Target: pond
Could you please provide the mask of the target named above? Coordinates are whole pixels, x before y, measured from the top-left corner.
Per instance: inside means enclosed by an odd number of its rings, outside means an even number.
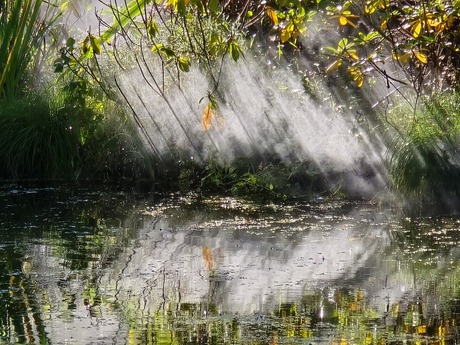
[[[0,344],[18,343],[39,344],[386,344],[455,344],[458,338],[460,315],[460,230],[460,219],[450,217],[428,218],[407,218],[390,208],[365,202],[324,200],[313,203],[304,201],[263,205],[221,197],[202,199],[193,196],[165,195],[138,192],[127,187],[111,186],[3,184],[0,188],[0,317]]]

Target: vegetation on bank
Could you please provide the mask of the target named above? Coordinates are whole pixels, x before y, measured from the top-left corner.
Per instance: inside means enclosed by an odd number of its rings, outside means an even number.
[[[458,115],[459,109],[457,87],[460,70],[458,28],[460,21],[460,5],[458,1],[423,1],[417,2],[378,0],[255,1],[175,0],[164,1],[134,0],[118,7],[109,2],[106,9],[112,20],[100,17],[100,29],[89,31],[83,39],[68,37],[64,45],[56,27],[59,18],[72,5],[71,1],[14,0],[0,7],[0,178],[83,179],[144,178],[167,187],[185,190],[216,191],[248,196],[257,195],[266,198],[284,198],[295,185],[306,194],[332,192],[320,170],[310,162],[287,163],[278,161],[219,163],[218,157],[207,162],[179,162],[176,156],[165,162],[158,162],[148,152],[155,139],[148,137],[136,111],[123,94],[116,81],[112,84],[104,79],[104,58],[113,56],[119,68],[124,69],[123,51],[134,52],[131,63],[149,69],[148,54],[154,56],[162,73],[148,76],[153,92],[165,98],[166,75],[172,82],[181,84],[182,74],[198,65],[206,74],[213,88],[203,98],[202,130],[209,130],[224,93],[220,81],[223,62],[226,58],[238,62],[254,42],[265,42],[264,53],[273,57],[284,57],[295,67],[299,57],[312,57],[312,53],[302,42],[313,22],[324,31],[337,33],[337,42],[323,46],[315,57],[321,71],[307,71],[302,76],[307,93],[313,94],[311,88],[315,78],[341,77],[349,91],[358,96],[380,77],[389,89],[388,102],[394,106],[372,108],[379,127],[389,141],[390,188],[414,200],[428,202],[444,200],[447,204],[458,198]],[[47,69],[57,72],[48,83],[37,84],[37,73]],[[46,55],[45,51],[55,51],[55,56]]]

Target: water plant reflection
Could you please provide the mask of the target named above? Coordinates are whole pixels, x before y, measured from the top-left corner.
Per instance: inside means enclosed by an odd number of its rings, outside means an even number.
[[[118,190],[112,192],[69,188],[18,189],[13,192],[0,191],[3,204],[16,206],[1,211],[0,276],[0,342],[19,343],[60,343],[197,344],[316,344],[453,343],[458,332],[459,311],[457,282],[459,278],[457,219],[414,219],[401,222],[391,210],[360,203],[334,202],[260,205],[219,198],[199,201],[189,198],[162,198],[152,195],[143,200]],[[28,254],[34,264],[28,267]]]

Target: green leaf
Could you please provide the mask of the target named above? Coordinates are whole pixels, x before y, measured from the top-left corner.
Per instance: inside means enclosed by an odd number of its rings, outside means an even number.
[[[71,50],[75,49],[74,48],[75,43],[75,39],[71,37],[69,37],[66,41],[66,47],[70,49]]]
[[[159,32],[159,28],[154,19],[152,18],[151,18],[148,23],[147,26],[147,30],[149,35],[152,39],[156,37],[156,36]]]
[[[151,49],[153,53],[160,51],[164,48],[164,45],[161,43],[157,43],[159,44],[155,44],[152,48],[153,49]]]
[[[179,0],[177,6],[178,4],[178,11],[181,16],[185,16],[187,12],[185,1],[186,0]]]
[[[166,57],[170,58],[175,56],[176,55],[174,51],[170,48],[166,47],[164,47],[160,50],[165,54]]]
[[[219,0],[210,0],[209,3],[208,7],[210,11],[210,12],[214,14],[219,12],[220,8],[220,5]]]
[[[236,41],[232,39],[229,44],[229,51],[230,55],[235,62],[237,62],[240,56],[241,53],[242,55],[242,51],[241,49]]]
[[[190,64],[190,59],[187,57],[181,57],[176,61],[178,61],[179,69],[184,72],[189,72],[191,63]]]
[[[100,40],[96,37],[92,35],[90,35],[90,43],[92,50],[95,53],[93,54],[99,55],[101,52]]]

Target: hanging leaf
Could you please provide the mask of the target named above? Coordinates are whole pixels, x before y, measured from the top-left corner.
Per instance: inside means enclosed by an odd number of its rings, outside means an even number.
[[[412,35],[414,38],[418,38],[421,32],[422,28],[422,20],[419,20],[413,25],[412,30]]]
[[[99,55],[101,52],[100,40],[96,37],[92,35],[89,35],[90,39],[90,44],[92,49],[94,53],[94,54]]]
[[[176,61],[178,61],[178,65],[180,70],[184,72],[189,72],[191,63],[189,58],[187,57],[181,57]]]
[[[228,45],[228,47],[230,55],[235,62],[237,62],[240,56],[240,53],[242,53],[242,51],[237,42],[233,39],[231,39]]]
[[[358,87],[361,87],[363,84],[364,79],[364,75],[362,71],[359,67],[350,67],[348,70],[349,73],[352,77]]]
[[[204,247],[202,252],[204,261],[205,261],[205,266],[208,271],[212,270],[214,267],[213,259],[212,256],[212,252],[210,248],[208,247]]]
[[[155,18],[151,18],[148,23],[147,26],[147,30],[149,35],[152,39],[156,37],[156,36],[159,32],[159,28],[154,19]]]
[[[396,60],[403,64],[408,62],[409,61],[411,57],[411,53],[409,52],[408,52],[400,54],[394,53],[393,56]]]
[[[342,64],[342,59],[337,59],[339,60],[336,60],[332,63],[326,68],[326,73],[329,73],[338,69]]]
[[[206,131],[210,129],[211,127],[211,123],[213,116],[213,108],[211,100],[206,107],[203,114],[201,123],[204,130]]]
[[[219,0],[210,0],[209,3],[208,7],[211,13],[215,13],[214,14],[219,12],[220,6]]]
[[[275,11],[271,7],[267,6],[266,9],[267,14],[268,16],[272,21],[275,26],[277,26],[279,22],[278,21],[278,17]]]
[[[414,53],[418,60],[424,64],[428,63],[427,62],[427,56],[419,51],[415,51]]]

